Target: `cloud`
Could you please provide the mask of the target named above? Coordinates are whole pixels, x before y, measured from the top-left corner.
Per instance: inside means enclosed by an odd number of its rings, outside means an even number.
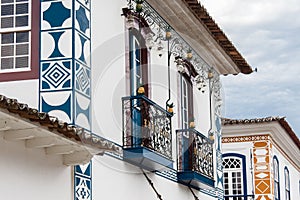
[[[225,1],[211,0],[203,0],[201,2],[229,38],[252,67],[258,67],[258,73],[254,73],[250,75],[227,76],[222,78],[225,97],[225,116],[235,118],[250,118],[271,116],[286,116],[291,125],[300,137],[300,116],[299,118],[300,106],[300,38],[298,34],[300,30],[300,5],[298,0],[244,0],[229,0]]]

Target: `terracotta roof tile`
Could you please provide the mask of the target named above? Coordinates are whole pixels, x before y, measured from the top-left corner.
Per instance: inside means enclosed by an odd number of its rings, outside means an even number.
[[[207,29],[216,41],[223,49],[232,60],[238,67],[242,73],[247,74],[249,74],[253,72],[252,68],[251,68],[247,62],[238,51],[217,24],[212,18],[207,11],[198,1],[199,0],[181,0],[186,3],[186,4],[192,12]]]
[[[62,121],[55,117],[51,116],[47,113],[43,112],[39,112],[37,109],[31,108],[26,104],[20,103],[15,99],[7,98],[6,96],[0,95],[0,108],[8,111],[11,113],[17,114],[25,120],[30,120],[30,121],[39,123],[41,126],[45,127],[50,131],[55,132],[64,137],[68,139],[82,143],[82,145],[87,146],[94,148],[99,148],[99,150],[105,150],[113,152],[120,152],[121,148],[115,144],[109,141],[91,133],[87,132],[82,128],[73,125],[69,125],[68,123]]]

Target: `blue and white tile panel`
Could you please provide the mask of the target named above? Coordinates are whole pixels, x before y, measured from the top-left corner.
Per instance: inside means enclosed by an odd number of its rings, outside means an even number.
[[[91,77],[90,54],[90,0],[41,0],[41,8],[40,57],[40,110],[46,112],[58,118],[71,124],[75,124],[86,129],[87,131],[91,131]],[[91,190],[92,182],[91,163],[86,165],[74,167],[74,200],[92,200]]]
[[[41,3],[41,41],[40,84],[40,110],[47,111],[54,115],[64,117],[61,119],[73,124],[78,125],[88,130],[91,130],[90,117],[90,99],[91,95],[90,80],[91,76],[90,61],[90,1],[86,0],[81,0],[77,1],[67,0],[60,1],[56,0],[43,0]],[[70,99],[71,102],[66,101]]]
[[[79,166],[79,165],[74,167],[74,184],[75,182],[74,189],[74,200],[88,200],[92,199],[92,179],[91,181],[92,175],[92,168],[91,170],[92,165],[91,163],[87,163],[89,164]]]

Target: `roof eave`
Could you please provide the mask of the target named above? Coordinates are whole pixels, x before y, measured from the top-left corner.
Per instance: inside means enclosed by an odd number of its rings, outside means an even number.
[[[208,64],[216,69],[219,73],[224,75],[231,74],[239,74],[237,73],[249,74],[253,72],[252,69],[246,61],[232,44],[223,32],[209,15],[204,7],[196,0],[167,0],[163,1],[147,0],[156,11],[175,29]]]

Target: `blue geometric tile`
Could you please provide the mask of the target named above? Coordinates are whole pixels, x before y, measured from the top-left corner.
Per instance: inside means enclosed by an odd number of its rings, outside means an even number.
[[[66,100],[66,101],[62,103],[57,105],[57,101],[56,104],[54,104],[49,103],[49,100],[47,103],[47,99],[46,96],[43,96],[47,93],[41,93],[41,111],[45,112],[58,111],[63,112],[67,115],[68,119],[64,121],[72,121],[72,117],[71,115],[72,109],[72,105],[71,101],[72,99],[72,95],[70,94]],[[54,95],[58,96],[58,94],[56,93],[52,93],[52,95]],[[62,118],[61,120],[63,120]]]
[[[63,61],[61,62],[51,62],[53,63],[46,62],[41,64],[42,66],[42,73],[41,71],[42,76],[42,80],[41,89],[44,90],[66,89],[71,88],[71,61]]]
[[[65,31],[60,31],[58,32],[47,32],[53,37],[54,41],[54,49],[52,53],[49,57],[50,58],[55,58],[64,57],[64,56],[60,51],[58,46],[59,42],[59,40],[62,35]]]
[[[66,19],[67,19],[71,17],[71,10],[65,7],[62,2],[52,2],[50,6],[43,14],[43,20],[47,21],[50,25],[52,28],[57,27],[61,27]]]
[[[79,34],[81,45],[81,54],[79,58],[79,60],[86,64],[87,63],[86,60],[84,50],[84,45],[86,44],[87,40],[86,38]]]
[[[91,177],[91,163],[89,163],[85,165],[79,165],[75,166],[75,173],[79,175],[84,175],[86,177]]]
[[[76,93],[75,98],[76,96],[75,113],[75,124],[80,126],[84,128],[89,130],[91,126],[90,116],[91,110],[91,103],[90,99],[78,93]]]
[[[80,30],[81,31],[84,33],[86,33],[86,30],[89,29],[90,25],[89,19],[88,19],[87,15],[86,11],[87,12],[85,8],[84,7],[80,5],[78,10],[76,10],[76,19],[78,22]]]
[[[89,97],[90,97],[90,77],[91,79],[90,71],[89,69],[83,66],[78,63],[76,63],[76,69],[75,73],[77,74],[75,76],[76,80],[76,90]]]
[[[75,200],[90,200],[91,198],[91,179],[85,178],[75,175]]]

